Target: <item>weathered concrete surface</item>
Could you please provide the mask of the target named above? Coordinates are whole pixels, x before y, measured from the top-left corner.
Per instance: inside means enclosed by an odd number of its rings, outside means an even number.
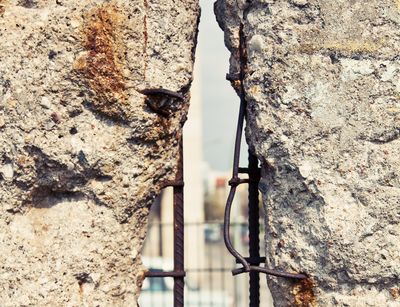
[[[262,163],[263,178],[260,184],[267,214],[267,266],[278,269],[309,274],[311,279],[301,284],[274,278],[268,278],[276,306],[400,306],[399,284],[400,266],[400,64],[400,2],[393,0],[350,1],[306,0],[260,0],[248,1],[218,0],[216,7],[218,20],[226,35],[226,44],[232,53],[230,78],[238,79],[238,59],[239,24],[243,24],[247,55],[246,64],[245,89],[248,102],[249,123],[247,127],[247,138]]]
[[[144,271],[138,258],[146,232],[146,221],[151,201],[160,190],[163,181],[173,179],[176,166],[178,146],[182,126],[186,118],[192,74],[199,8],[196,0],[174,1],[119,0],[99,1],[0,0],[0,272],[0,306],[135,306]],[[184,94],[185,101],[170,100],[170,116],[161,116],[145,103],[146,97],[138,92],[143,89],[160,87]]]

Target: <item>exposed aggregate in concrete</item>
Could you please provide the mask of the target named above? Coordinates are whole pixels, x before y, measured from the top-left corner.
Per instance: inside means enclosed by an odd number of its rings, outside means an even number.
[[[0,0],[0,272],[0,306],[135,306],[143,276],[143,268],[138,257],[145,237],[150,203],[162,187],[164,181],[174,179],[181,130],[187,114],[196,40],[199,8],[196,0],[175,1],[125,0],[100,1],[32,0]],[[170,100],[172,111],[168,117],[161,116],[150,109],[141,90],[160,87],[181,93],[185,101]]]
[[[241,23],[246,47],[246,73],[244,83],[248,107],[247,139],[262,163],[263,175],[260,187],[263,193],[266,221],[267,265],[272,268],[309,274],[310,280],[300,284],[277,278],[267,278],[276,306],[399,306],[400,246],[400,68],[400,6],[398,1],[324,0],[259,0],[249,1],[219,0],[216,4],[217,19],[225,34],[225,42],[231,53],[230,80],[238,80],[240,61],[238,49]],[[238,81],[233,81],[237,90]]]

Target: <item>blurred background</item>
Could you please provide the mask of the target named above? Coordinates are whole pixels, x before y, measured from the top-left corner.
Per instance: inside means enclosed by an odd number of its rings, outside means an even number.
[[[231,271],[236,265],[234,259],[226,249],[223,240],[223,215],[228,192],[228,182],[231,176],[235,134],[240,100],[225,78],[229,64],[229,52],[225,47],[223,33],[217,25],[213,11],[213,0],[200,0],[202,11],[191,104],[188,119],[184,129],[185,215],[185,266],[187,273],[185,295],[185,306],[220,307],[237,307],[248,306],[248,275],[244,274],[233,277]],[[173,210],[172,189],[166,189],[153,205],[149,223],[148,234],[143,252],[143,261],[150,270],[173,270]],[[248,255],[247,196],[247,185],[240,185],[232,208],[231,235],[236,249],[244,255]],[[173,280],[169,278],[147,278],[144,283],[139,303],[144,307],[166,307],[173,306]],[[261,306],[272,306],[270,294],[267,288],[265,275],[260,275]],[[247,147],[243,144],[241,162],[242,166],[247,166]],[[261,225],[260,234],[261,245],[264,241],[264,229]],[[259,251],[264,255],[264,245]]]

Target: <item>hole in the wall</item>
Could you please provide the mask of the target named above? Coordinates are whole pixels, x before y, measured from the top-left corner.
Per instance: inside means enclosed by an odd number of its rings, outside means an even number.
[[[57,57],[57,52],[53,51],[55,50],[50,50],[48,54],[48,58],[51,60],[55,59],[56,55]]]
[[[204,157],[211,169],[226,172],[231,170],[232,166],[233,153],[235,133],[239,109],[239,98],[233,89],[229,81],[226,80],[226,76],[229,71],[229,60],[230,54],[224,43],[224,35],[222,31],[215,20],[212,1],[202,0],[201,2],[202,11],[196,60],[197,77],[200,81],[202,109],[203,114],[202,123]],[[244,142],[242,146],[241,161],[245,167],[247,164],[247,150]]]
[[[77,134],[78,132],[77,128],[76,127],[72,127],[69,131],[70,134],[73,135]]]
[[[184,127],[185,173],[185,232],[186,300],[186,304],[196,306],[204,297],[203,306],[248,306],[248,288],[249,278],[244,274],[233,278],[231,271],[236,265],[234,260],[225,247],[222,234],[222,218],[228,190],[227,185],[231,175],[235,135],[240,103],[240,99],[225,77],[229,70],[229,53],[224,44],[224,35],[215,20],[213,9],[213,1],[201,0],[202,13],[196,58],[194,82],[191,91],[191,102],[187,122]],[[173,223],[171,218],[173,209],[171,196],[154,202],[151,208],[148,232],[142,254],[148,262],[155,262],[159,266],[172,260],[173,237],[172,235]],[[247,185],[242,185],[239,190],[233,213],[231,231],[236,245],[245,255],[248,248],[247,205]],[[146,282],[138,302],[143,306],[157,306],[161,305],[172,306],[172,289],[167,289],[162,295],[154,289],[153,300],[150,289],[158,282]],[[273,306],[268,304],[270,300],[265,278],[261,277],[261,286],[262,306]],[[242,141],[241,167],[246,167],[248,163],[247,145],[243,136]],[[206,210],[212,210],[216,215],[207,214]],[[161,238],[170,232],[169,239]],[[263,242],[263,232],[259,238]],[[262,245],[260,251],[262,255],[264,250]],[[209,299],[209,304],[205,303]]]
[[[35,8],[37,5],[37,1],[35,0],[19,0],[18,3],[18,5],[26,8]]]

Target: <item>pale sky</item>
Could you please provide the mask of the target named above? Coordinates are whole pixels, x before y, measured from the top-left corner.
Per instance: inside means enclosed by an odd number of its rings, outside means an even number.
[[[210,165],[214,169],[224,171],[230,170],[233,156],[234,141],[239,105],[239,99],[230,84],[225,78],[229,64],[229,53],[224,44],[224,40],[223,33],[216,22],[213,10],[213,0],[200,0],[202,10],[198,46],[198,51],[196,61],[199,61],[197,67],[200,67],[200,71],[201,85],[201,90],[203,110],[203,134],[204,158]]]

